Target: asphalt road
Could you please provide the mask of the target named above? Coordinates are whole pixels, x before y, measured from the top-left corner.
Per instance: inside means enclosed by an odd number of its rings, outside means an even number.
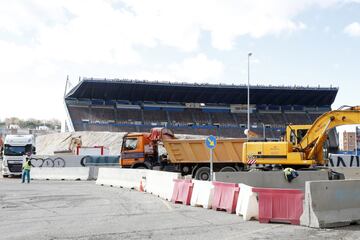
[[[275,239],[279,240],[298,239],[360,239],[360,225],[328,230],[319,230],[285,224],[261,224],[256,221],[245,222],[238,216],[221,212],[170,203],[152,195],[131,190],[98,186],[94,182],[64,181],[34,181],[30,184],[21,184],[19,179],[0,179],[0,239],[89,239],[93,240],[100,239],[205,239]]]

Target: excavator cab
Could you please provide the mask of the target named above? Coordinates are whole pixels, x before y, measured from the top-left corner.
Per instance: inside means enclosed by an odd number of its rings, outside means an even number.
[[[286,129],[286,132],[285,141],[292,143],[293,146],[295,146],[300,143],[303,138],[312,125],[288,125]]]

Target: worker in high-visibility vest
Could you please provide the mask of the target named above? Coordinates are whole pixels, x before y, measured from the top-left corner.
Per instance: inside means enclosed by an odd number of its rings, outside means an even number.
[[[26,159],[24,163],[23,162],[22,170],[23,168],[22,177],[22,183],[25,183],[25,176],[27,179],[27,183],[30,183],[30,171],[32,166],[31,161],[29,157],[26,157]]]
[[[295,170],[291,168],[286,168],[283,170],[285,178],[288,182],[290,182],[295,178],[299,176],[298,172]]]

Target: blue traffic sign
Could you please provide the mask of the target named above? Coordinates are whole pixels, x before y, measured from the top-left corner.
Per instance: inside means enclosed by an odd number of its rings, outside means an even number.
[[[216,137],[212,135],[208,136],[205,140],[206,145],[209,149],[213,149],[215,148],[217,143],[216,141]]]

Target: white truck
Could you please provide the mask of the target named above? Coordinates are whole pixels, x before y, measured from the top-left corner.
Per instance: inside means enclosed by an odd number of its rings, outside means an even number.
[[[22,173],[22,166],[25,156],[35,154],[36,149],[35,146],[35,139],[33,135],[7,135],[4,141],[3,150],[2,173],[3,177],[14,176],[20,176]]]

